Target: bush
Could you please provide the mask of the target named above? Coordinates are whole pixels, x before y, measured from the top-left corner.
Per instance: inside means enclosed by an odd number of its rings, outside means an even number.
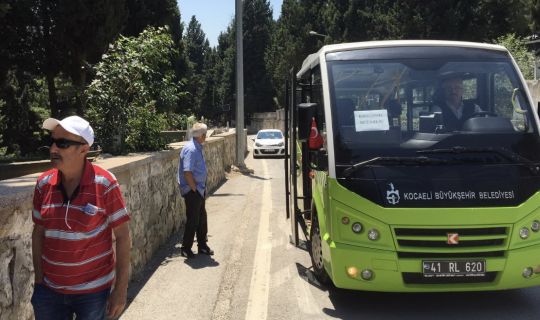
[[[153,105],[149,105],[137,110],[136,115],[128,120],[129,132],[126,139],[126,143],[128,150],[147,151],[151,151],[163,149],[165,142],[160,135],[161,128],[164,128],[165,123],[164,116],[155,112],[155,108]]]
[[[178,99],[186,93],[180,92],[180,86],[175,82],[174,69],[170,59],[178,54],[167,28],[157,28],[149,27],[137,37],[120,37],[109,49],[95,69],[96,76],[85,93],[88,105],[86,116],[95,128],[97,140],[105,152],[116,154],[134,151],[150,151],[163,149],[166,144],[159,138],[159,132],[165,128],[166,122],[164,118],[160,113],[175,109]]]
[[[495,42],[507,48],[510,52],[516,61],[525,79],[533,79],[534,75],[534,62],[535,58],[533,53],[527,49],[524,39],[514,34],[507,34],[498,38],[497,38]]]

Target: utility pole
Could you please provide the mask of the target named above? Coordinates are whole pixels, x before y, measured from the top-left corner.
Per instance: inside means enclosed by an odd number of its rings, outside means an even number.
[[[246,140],[244,133],[244,94],[243,71],[243,28],[242,24],[243,16],[243,0],[236,0],[235,12],[236,20],[236,163],[239,168],[245,167],[244,160]]]

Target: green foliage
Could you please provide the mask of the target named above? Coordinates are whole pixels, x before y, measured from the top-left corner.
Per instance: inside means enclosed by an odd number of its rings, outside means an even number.
[[[165,120],[163,115],[156,112],[154,106],[152,104],[140,107],[134,110],[135,116],[128,119],[128,125],[129,131],[127,135],[125,143],[128,150],[137,151],[151,151],[160,150],[165,147],[165,142],[160,135],[161,130],[165,127]]]
[[[96,76],[86,91],[88,107],[87,116],[95,128],[97,140],[105,151],[115,153],[121,153],[140,150],[158,150],[165,146],[159,138],[159,131],[164,128],[165,122],[157,113],[171,111],[175,109],[179,97],[185,94],[175,82],[170,57],[177,53],[167,28],[157,28],[149,27],[136,38],[120,37],[111,47],[100,63],[95,68]]]
[[[534,79],[534,62],[535,58],[533,53],[529,51],[525,43],[524,39],[520,37],[515,34],[511,33],[503,36],[498,37],[494,42],[507,48],[510,52],[516,61],[525,79]]]
[[[255,112],[263,112],[276,110],[272,99],[274,91],[271,85],[270,75],[267,70],[265,62],[265,53],[270,43],[272,27],[273,27],[272,12],[268,0],[245,0],[243,16],[244,38],[243,46],[244,52],[244,92],[245,110],[248,115]]]
[[[6,153],[18,156],[27,156],[37,154],[44,132],[41,128],[42,120],[49,115],[41,104],[46,100],[46,91],[43,87],[43,82],[32,78],[30,74],[21,71],[17,72],[11,71],[7,73],[5,86],[0,90],[3,98],[3,104],[0,108],[0,116],[2,119],[0,126],[0,133],[2,136],[2,145],[6,147]]]
[[[165,126],[165,130],[186,130],[190,128],[191,122],[190,124],[190,119],[196,118],[192,115],[187,115],[170,112],[165,115],[164,116]]]
[[[189,108],[191,112],[201,115],[204,115],[203,106],[203,102],[208,91],[209,80],[207,76],[209,54],[211,54],[210,46],[205,34],[202,30],[200,24],[194,16],[192,16],[186,31],[186,34],[183,41],[186,49],[186,53],[189,60],[191,72],[187,86],[187,90],[190,94],[188,98]]]

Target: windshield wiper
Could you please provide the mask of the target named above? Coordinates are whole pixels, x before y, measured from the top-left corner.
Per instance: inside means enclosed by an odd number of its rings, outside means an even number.
[[[420,150],[416,152],[419,154],[440,154],[444,153],[459,154],[484,153],[490,153],[499,155],[508,160],[512,163],[518,164],[527,168],[532,172],[536,174],[540,173],[540,168],[539,164],[535,163],[524,157],[516,153],[504,148],[482,147],[471,147],[455,146],[455,147],[443,149],[436,149]]]
[[[420,150],[415,153],[422,154],[439,154],[443,153],[460,154],[483,153],[492,153],[497,154],[503,157],[508,160],[515,162],[532,163],[531,161],[513,152],[503,148],[483,147],[471,147],[455,146],[455,147],[443,149],[436,149]]]
[[[446,164],[449,162],[444,159],[438,159],[421,156],[419,157],[377,157],[364,161],[354,164],[349,167],[343,171],[343,176],[347,177],[354,172],[361,168],[366,166],[377,162],[381,162],[401,164],[419,164],[423,165],[430,164]]]

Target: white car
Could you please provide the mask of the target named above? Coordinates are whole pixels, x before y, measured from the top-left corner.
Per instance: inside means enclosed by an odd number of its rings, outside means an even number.
[[[254,140],[253,155],[254,158],[261,157],[283,157],[285,154],[284,137],[281,131],[276,129],[263,129],[258,132]]]

